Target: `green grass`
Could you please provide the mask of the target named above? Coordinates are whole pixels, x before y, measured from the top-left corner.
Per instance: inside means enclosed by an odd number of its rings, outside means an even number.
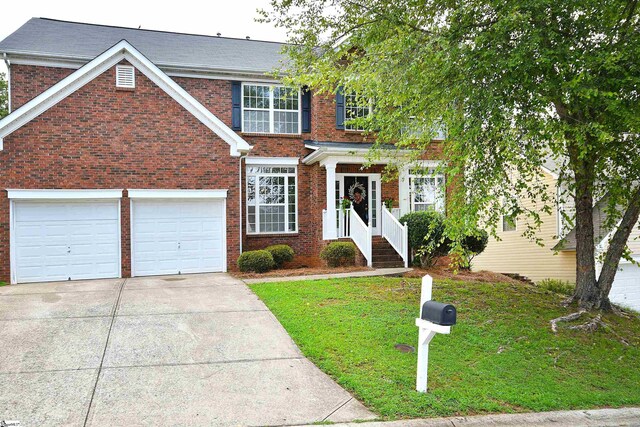
[[[9,285],[8,284],[8,283],[0,281],[0,287],[3,286]]]
[[[419,312],[420,279],[382,278],[357,279],[256,284],[251,288],[267,304],[308,358],[384,419],[456,415],[495,412],[516,412],[640,405],[640,320],[607,315],[602,318],[616,334],[601,330],[591,333],[568,330],[563,323],[557,335],[551,333],[549,320],[572,311],[560,306],[562,295],[524,285],[437,281],[434,285],[434,299],[455,304],[458,310],[458,324],[453,327],[451,335],[437,335],[431,343],[429,366],[429,391],[426,395],[415,392],[416,353],[400,353],[393,346],[398,343],[417,345],[417,330],[414,319]],[[618,337],[624,337],[630,345],[623,344]]]

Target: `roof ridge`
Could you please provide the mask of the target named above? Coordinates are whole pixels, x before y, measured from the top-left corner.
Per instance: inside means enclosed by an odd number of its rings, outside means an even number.
[[[81,25],[101,27],[122,29],[138,31],[142,31],[168,34],[210,38],[217,39],[222,39],[252,42],[269,43],[283,45],[289,45],[290,43],[266,40],[252,39],[211,35],[191,33],[187,33],[171,31],[137,28],[122,26],[91,23],[64,20],[52,18],[40,17],[33,17],[32,19],[44,20],[49,21]]]

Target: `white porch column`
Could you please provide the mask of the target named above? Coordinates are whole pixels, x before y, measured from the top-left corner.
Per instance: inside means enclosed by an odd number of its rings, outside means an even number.
[[[398,178],[399,182],[399,199],[400,217],[410,212],[410,200],[409,177],[409,166],[405,165],[400,169]]]
[[[327,209],[326,223],[328,228],[325,232],[326,239],[337,239],[337,230],[336,226],[337,222],[336,204],[335,195],[336,167],[336,161],[329,161],[320,163],[326,168],[326,211]]]

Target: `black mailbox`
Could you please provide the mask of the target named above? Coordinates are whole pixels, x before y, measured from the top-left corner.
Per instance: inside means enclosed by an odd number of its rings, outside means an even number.
[[[449,326],[456,324],[456,308],[452,305],[429,300],[425,302],[422,307],[421,316],[422,320],[426,320],[438,325]]]

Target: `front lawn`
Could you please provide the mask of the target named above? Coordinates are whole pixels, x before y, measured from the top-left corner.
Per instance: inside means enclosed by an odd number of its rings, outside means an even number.
[[[417,346],[417,330],[414,320],[419,311],[420,279],[375,278],[274,283],[251,285],[254,292],[267,304],[308,358],[385,419],[473,414],[491,412],[518,412],[640,405],[640,319],[604,316],[603,320],[612,327],[613,333],[602,329],[592,333],[568,330],[563,323],[557,335],[551,333],[549,320],[572,312],[559,306],[562,296],[521,284],[460,282],[445,280],[435,281],[433,299],[454,304],[458,310],[458,324],[453,327],[451,335],[437,335],[431,342],[429,366],[429,394],[415,393],[416,353],[401,353],[393,347],[399,343]]]

